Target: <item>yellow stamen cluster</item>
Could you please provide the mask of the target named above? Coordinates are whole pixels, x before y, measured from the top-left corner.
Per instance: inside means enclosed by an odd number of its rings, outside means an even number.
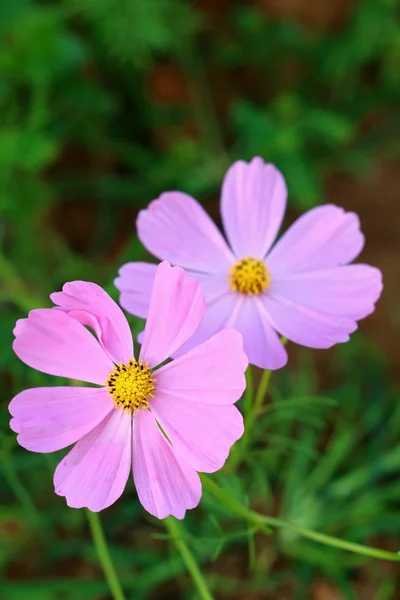
[[[139,362],[132,358],[126,365],[122,363],[111,372],[107,383],[114,405],[126,411],[138,410],[142,408],[148,408],[148,399],[154,397],[155,381],[155,377],[153,376],[147,363]]]
[[[249,256],[237,262],[230,270],[229,275],[231,290],[235,292],[239,292],[248,295],[258,295],[265,291],[269,286],[271,282],[271,279],[269,271],[263,261]]]

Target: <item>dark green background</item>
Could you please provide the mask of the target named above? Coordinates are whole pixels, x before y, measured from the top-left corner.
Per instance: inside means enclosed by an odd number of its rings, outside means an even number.
[[[146,257],[135,236],[136,211],[167,189],[178,189],[196,196],[217,220],[219,187],[225,170],[232,160],[260,155],[283,170],[289,189],[288,224],[305,209],[329,201],[358,211],[368,240],[362,259],[384,269],[385,291],[376,311],[345,346],[321,353],[289,346],[290,366],[273,375],[267,407],[254,429],[252,442],[240,465],[214,476],[233,496],[259,510],[335,536],[395,551],[400,548],[400,406],[395,377],[400,365],[398,289],[399,261],[400,6],[396,0],[379,0],[316,2],[309,0],[214,0],[74,0],[68,1],[1,0],[0,7],[0,293],[1,311],[0,346],[1,393],[0,468],[1,600],[98,600],[109,597],[91,542],[84,512],[70,509],[53,493],[52,474],[58,457],[36,455],[18,447],[8,424],[7,404],[14,394],[29,386],[50,385],[57,381],[25,367],[11,352],[13,324],[31,308],[48,304],[48,295],[70,279],[96,280],[117,298],[112,282],[121,263]],[[187,539],[216,598],[252,600],[395,600],[400,597],[398,566],[323,547],[283,531],[267,538],[253,531],[205,493],[201,505],[186,518]],[[162,525],[143,512],[131,482],[120,501],[101,515],[121,582],[131,600],[197,598],[192,584]]]

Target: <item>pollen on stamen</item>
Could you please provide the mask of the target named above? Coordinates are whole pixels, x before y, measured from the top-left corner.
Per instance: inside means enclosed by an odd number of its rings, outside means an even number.
[[[265,291],[270,286],[271,280],[270,273],[265,263],[261,260],[249,256],[237,262],[229,271],[230,286],[232,291],[242,293],[250,296],[254,295],[258,295]]]
[[[115,367],[115,370],[111,372],[106,383],[113,402],[116,407],[121,408],[126,411],[138,410],[149,407],[148,400],[154,396],[155,384],[155,378],[150,369],[147,362],[138,362],[133,358],[126,364],[121,363]]]

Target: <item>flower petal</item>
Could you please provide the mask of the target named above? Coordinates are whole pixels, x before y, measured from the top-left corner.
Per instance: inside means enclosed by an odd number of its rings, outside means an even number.
[[[178,456],[171,445],[160,431],[153,416],[149,410],[139,410],[135,414],[133,422],[134,426],[133,443],[133,473],[135,484],[140,502],[147,511],[162,520],[171,514],[180,520],[184,518],[186,510],[197,506],[201,497],[201,483],[197,473],[183,458]]]
[[[177,454],[183,457],[196,471],[207,472],[214,472],[220,469],[226,461],[231,447],[244,433],[243,418],[236,406],[220,406],[174,398],[173,396],[157,393],[155,398],[151,399],[151,410],[171,442]],[[218,402],[217,396],[214,402]]]
[[[242,336],[234,329],[221,331],[202,344],[194,348],[179,358],[165,365],[155,372],[157,393],[178,399],[217,405],[223,405],[232,404],[240,398],[244,391],[246,384],[244,373],[249,363],[243,349]]]
[[[120,276],[115,281],[115,285],[121,292],[120,303],[123,308],[132,314],[141,318],[147,318],[148,314],[150,298],[154,281],[157,265],[148,263],[132,262],[122,266],[119,272]],[[223,295],[229,292],[229,281],[226,274],[201,273],[187,269],[185,271],[188,276],[199,281],[201,285],[201,290],[205,296],[206,302],[211,302]]]
[[[283,175],[271,164],[265,164],[261,158],[256,157],[249,163],[242,161],[237,161],[230,167],[225,176],[222,187],[221,204],[221,214],[226,234],[235,254],[239,258],[250,256],[263,258],[275,240],[282,222],[286,207],[287,190]]]
[[[334,267],[351,262],[362,250],[364,243],[364,237],[360,230],[359,219],[355,213],[345,212],[342,208],[332,205],[325,205],[311,209],[300,217],[283,235],[270,252],[266,260],[268,266],[273,276],[297,272],[303,272]]]
[[[206,305],[206,313],[199,327],[190,339],[175,351],[172,356],[176,358],[208,340],[212,336],[216,333],[227,327],[229,321],[237,303],[237,298],[234,293],[228,292],[210,301]]]
[[[160,198],[150,203],[147,209],[140,211],[137,221],[138,237],[147,250],[160,259],[183,267],[206,272],[227,272],[234,259],[221,233],[206,212],[198,202],[186,194],[179,192],[168,192],[161,195]]]
[[[101,287],[94,283],[82,281],[75,281],[64,284],[63,291],[51,294],[52,301],[71,316],[84,325],[92,327],[104,348],[112,360],[117,363],[126,362],[133,357],[133,342],[128,322],[121,309]]]
[[[338,316],[325,314],[315,310],[307,308],[296,303],[281,297],[264,295],[263,299],[263,303],[273,327],[282,335],[294,342],[312,348],[329,348],[337,343],[345,342],[349,340],[349,334],[353,332],[357,327],[356,321]]]
[[[65,496],[68,506],[75,508],[88,507],[92,512],[97,512],[113,504],[121,495],[128,479],[131,465],[131,442],[132,422],[131,415],[121,410],[113,410],[97,427],[79,441],[59,464],[56,469],[54,476],[55,492],[61,496]]]
[[[13,348],[18,357],[29,366],[48,374],[104,385],[109,373],[114,367],[112,362],[94,336],[80,323],[59,309],[37,309],[30,312],[28,318],[18,320],[14,332],[15,338]]]
[[[197,272],[186,269],[185,271],[187,275],[199,281],[201,285],[201,290],[204,295],[207,305],[226,294],[230,293],[230,289],[228,275],[227,273],[222,274],[202,273]]]
[[[229,324],[239,331],[243,337],[243,346],[248,358],[250,364],[253,364],[263,369],[269,369],[274,370],[283,367],[287,362],[287,354],[285,349],[274,329],[259,297],[245,297],[241,296],[236,310]]]
[[[184,270],[179,267],[172,267],[165,261],[157,267],[150,303],[148,318],[146,323],[140,355],[140,360],[148,361],[151,368],[157,365],[173,354],[183,343],[191,337],[200,324],[205,312],[205,301],[198,282],[185,274]]]
[[[13,418],[13,429],[18,432],[18,443],[26,449],[36,452],[51,452],[59,450],[73,444],[97,426],[114,408],[106,388],[72,387],[46,387],[27,389],[15,396],[8,407]]]
[[[122,266],[119,270],[119,277],[115,279],[114,284],[121,293],[120,298],[120,304],[126,311],[141,318],[147,318],[151,293],[157,266],[156,264],[137,262],[131,262]]]
[[[290,275],[274,281],[271,287],[271,294],[325,314],[339,315],[352,320],[360,320],[374,311],[374,305],[382,292],[382,274],[380,270],[367,265],[355,264],[326,270],[307,273]]]

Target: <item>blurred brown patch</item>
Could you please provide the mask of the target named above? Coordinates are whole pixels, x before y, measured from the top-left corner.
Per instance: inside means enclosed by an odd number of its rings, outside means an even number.
[[[315,0],[255,0],[256,4],[267,14],[279,18],[296,20],[312,30],[323,31],[330,31],[335,30],[343,26],[349,17],[355,5],[355,0],[337,0],[326,2]]]
[[[310,597],[310,600],[345,600],[345,597],[334,587],[328,583],[321,580],[317,580],[313,585]]]
[[[198,134],[197,127],[193,118],[194,110],[193,108],[195,93],[189,80],[185,73],[178,65],[170,63],[159,62],[148,73],[146,86],[149,96],[158,104],[171,109],[183,108],[188,109],[184,119],[181,113],[179,123],[171,121],[168,125],[159,126],[153,133],[157,146],[163,149],[168,149],[176,143],[189,138],[196,138]]]
[[[192,3],[193,7],[196,11],[205,15],[213,19],[218,20],[226,15],[232,7],[232,3],[228,0],[194,0]]]
[[[183,106],[192,101],[193,94],[188,81],[183,71],[178,66],[171,63],[158,63],[149,71],[147,79],[147,87],[149,93],[155,101],[161,104],[179,107]]]

